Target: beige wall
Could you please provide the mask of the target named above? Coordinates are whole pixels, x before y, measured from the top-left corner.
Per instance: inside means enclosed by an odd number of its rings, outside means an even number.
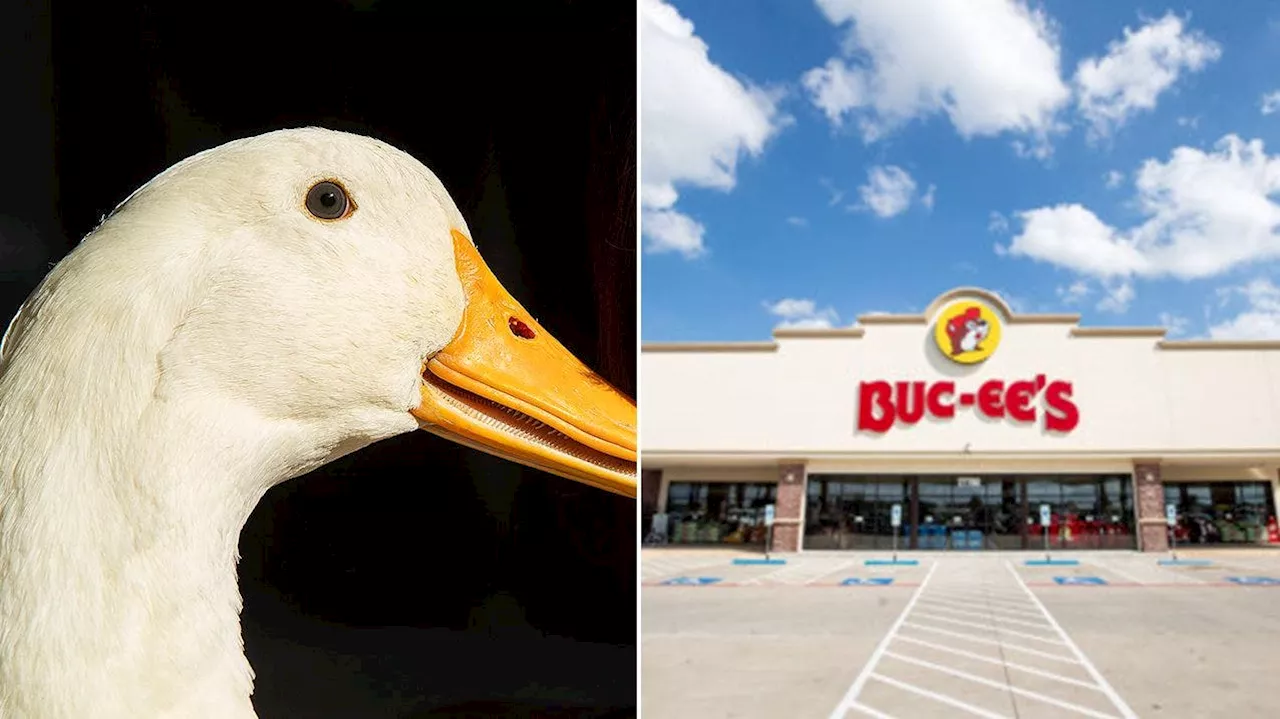
[[[989,462],[993,470],[1019,458],[1029,467],[1052,462],[1064,468],[1092,466],[1130,467],[1134,458],[1156,459],[1169,466],[1181,460],[1271,470],[1280,462],[1280,345],[1219,344],[1207,349],[1166,342],[1151,332],[1096,337],[1064,317],[1005,317],[1000,347],[983,364],[967,367],[949,362],[932,343],[933,316],[866,323],[860,337],[847,331],[838,336],[777,336],[774,349],[675,351],[666,346],[642,351],[641,417],[646,466],[682,466],[751,458],[805,457],[814,462],[861,466],[875,459],[889,466],[910,462],[950,466]],[[1072,382],[1081,422],[1069,435],[1055,435],[1038,426],[983,419],[973,407],[958,409],[955,418],[895,427],[883,435],[860,433],[855,428],[859,380],[955,380],[958,391],[975,391],[986,379],[1021,380],[1041,375]]]

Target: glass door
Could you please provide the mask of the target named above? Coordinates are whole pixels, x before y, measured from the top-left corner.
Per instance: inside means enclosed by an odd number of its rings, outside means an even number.
[[[1020,528],[1017,523],[1018,507],[1018,482],[998,475],[993,477],[941,475],[920,477],[918,486],[917,531],[917,546],[922,549],[943,549],[972,550],[1018,548],[1020,544]],[[1015,544],[1010,544],[1010,537],[1015,538]]]

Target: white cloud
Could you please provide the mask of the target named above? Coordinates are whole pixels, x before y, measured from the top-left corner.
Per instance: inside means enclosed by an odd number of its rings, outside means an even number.
[[[1061,204],[1021,212],[1022,230],[1006,247],[997,247],[998,252],[1043,261],[1101,279],[1171,276],[1182,280],[1216,276],[1241,266],[1280,257],[1280,206],[1275,195],[1280,192],[1280,156],[1268,156],[1260,139],[1247,142],[1229,134],[1208,151],[1186,146],[1174,149],[1167,161],[1147,160],[1136,173],[1137,207],[1147,216],[1143,222],[1126,229],[1109,226],[1082,204]]]
[[[1120,185],[1124,178],[1124,173],[1116,170],[1112,170],[1105,173],[1104,178],[1105,185],[1109,189],[1114,189]]]
[[[1149,22],[1135,32],[1126,26],[1123,40],[1110,42],[1107,54],[1100,58],[1088,57],[1079,63],[1075,76],[1078,110],[1091,127],[1090,134],[1094,137],[1105,137],[1137,114],[1154,108],[1160,95],[1175,84],[1183,72],[1197,72],[1221,56],[1221,47],[1198,31],[1186,31],[1182,18],[1169,13],[1162,18]]]
[[[1077,304],[1087,297],[1092,292],[1086,280],[1078,280],[1066,287],[1059,287],[1055,290],[1059,298],[1064,304],[1071,305]]]
[[[1119,314],[1126,312],[1135,295],[1134,289],[1131,281],[1125,280],[1112,280],[1104,283],[1105,296],[1099,301],[1096,307],[1099,311],[1109,312]]]
[[[660,0],[641,0],[641,91],[643,95],[641,169],[642,228],[651,252],[678,251],[689,258],[703,254],[704,227],[673,208],[678,198],[678,185],[727,191],[735,186],[737,164],[742,157],[759,157],[767,143],[788,120],[779,113],[776,94],[734,77],[710,60],[706,43],[694,33],[694,26],[673,7]]]
[[[852,119],[869,143],[914,119],[944,112],[958,133],[967,138],[1012,132],[1030,137],[1031,154],[1048,155],[1047,136],[1061,129],[1055,115],[1070,100],[1070,90],[1060,77],[1060,49],[1048,16],[1018,0],[937,0],[925,12],[914,2],[868,2],[864,0],[816,0],[819,7],[831,24],[848,28],[842,54],[805,73],[801,80],[812,101],[837,128]]]
[[[1280,289],[1268,279],[1260,278],[1238,287],[1225,288],[1219,292],[1225,300],[1233,296],[1243,297],[1247,305],[1246,309],[1231,319],[1209,327],[1209,334],[1212,339],[1229,340],[1280,339]]]
[[[808,225],[808,221],[805,218],[796,216],[793,216],[786,218],[786,222],[791,225],[797,227],[805,227]]]
[[[1176,124],[1181,127],[1189,127],[1197,130],[1200,118],[1199,116],[1190,117],[1180,116],[1176,120]]]
[[[809,299],[786,298],[773,303],[765,302],[764,306],[767,311],[781,320],[776,327],[782,328],[801,329],[823,329],[833,327],[838,321],[838,315],[833,308],[829,307],[819,309],[814,301]]]
[[[1167,335],[1170,337],[1176,337],[1184,335],[1189,325],[1189,320],[1185,317],[1167,312],[1161,312],[1158,317],[1159,323],[1167,329]]]
[[[893,217],[905,211],[909,206],[915,194],[917,185],[913,178],[902,168],[895,166],[876,166],[868,169],[868,183],[859,187],[859,192],[862,199],[862,208],[868,209],[881,218]]]
[[[988,231],[997,234],[1006,234],[1009,230],[1009,226],[1008,219],[1002,214],[996,211],[992,211],[989,216]]]
[[[1270,115],[1280,110],[1280,90],[1276,90],[1262,95],[1260,102],[1260,110],[1263,115]]]
[[[674,210],[645,210],[642,214],[644,232],[649,241],[647,250],[654,253],[676,252],[688,259],[694,259],[707,253],[704,242],[705,227],[689,216]]]

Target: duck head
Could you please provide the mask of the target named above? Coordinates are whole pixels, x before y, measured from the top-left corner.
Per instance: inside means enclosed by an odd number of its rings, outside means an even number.
[[[51,274],[11,326],[0,355],[9,358],[24,340],[23,329],[62,282],[114,283],[117,302],[124,282],[139,306],[154,308],[157,323],[155,397],[180,400],[185,396],[211,411],[310,428],[311,445],[286,464],[295,476],[380,439],[419,428],[492,454],[618,494],[635,497],[636,411],[634,402],[580,362],[505,289],[484,262],[457,207],[435,175],[412,156],[373,138],[309,127],[275,132],[229,143],[181,161],[133,194]],[[551,238],[540,251],[564,252]]]

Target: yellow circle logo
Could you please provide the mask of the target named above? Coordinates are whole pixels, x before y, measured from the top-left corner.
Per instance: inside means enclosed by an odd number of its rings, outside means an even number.
[[[948,304],[938,316],[934,329],[935,342],[943,354],[954,362],[965,364],[975,364],[983,361],[993,354],[1001,339],[1001,323],[998,315],[983,303],[975,300],[960,300]]]

